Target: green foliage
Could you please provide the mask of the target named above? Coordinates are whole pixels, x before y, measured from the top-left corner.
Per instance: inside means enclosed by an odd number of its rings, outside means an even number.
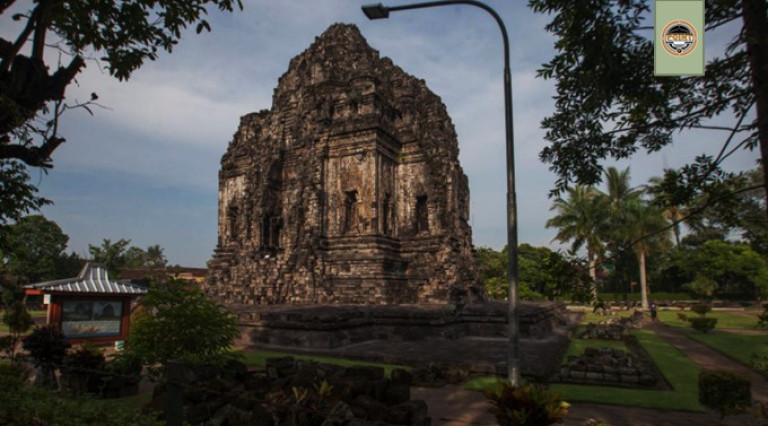
[[[64,336],[59,329],[52,325],[46,325],[41,327],[36,327],[23,341],[23,348],[28,351],[30,356],[37,366],[60,366],[67,352],[71,345],[65,341]]]
[[[32,317],[26,308],[23,302],[18,301],[5,308],[2,317],[2,322],[8,326],[9,332],[15,335],[19,335],[27,332],[34,324]]]
[[[28,353],[34,364],[40,368],[35,380],[36,384],[42,387],[56,389],[58,386],[55,374],[55,370],[61,365],[67,350],[71,345],[65,341],[62,333],[53,325],[48,325],[41,327],[36,327],[22,342],[22,346]]]
[[[596,260],[601,257],[603,252],[605,231],[609,223],[609,217],[605,214],[609,207],[609,200],[592,187],[578,185],[567,189],[568,198],[557,197],[550,209],[557,211],[557,215],[549,220],[545,226],[559,228],[555,238],[562,242],[571,242],[571,254],[575,253],[582,247],[586,245],[589,274],[593,281],[596,279]],[[597,288],[593,286],[592,293],[593,298],[597,298]]]
[[[2,323],[8,326],[8,330],[11,334],[2,338],[4,340],[0,344],[0,353],[5,353],[13,364],[16,360],[16,349],[20,340],[22,335],[28,331],[34,324],[32,317],[26,308],[23,302],[19,301],[15,301],[9,306],[7,306],[2,316]]]
[[[680,260],[680,267],[705,284],[688,285],[691,290],[704,288],[715,297],[721,296],[737,295],[749,299],[758,299],[768,296],[768,261],[744,244],[731,244],[724,241],[710,240],[693,249],[687,250]],[[714,285],[709,281],[714,281],[717,289],[711,289]]]
[[[147,60],[155,60],[161,50],[170,52],[180,39],[183,31],[189,25],[195,25],[198,33],[211,28],[204,18],[211,6],[223,11],[233,11],[236,6],[242,9],[242,0],[136,0],[128,2],[104,2],[100,0],[84,0],[75,2],[43,1],[28,2],[26,12],[14,14],[13,19],[21,22],[19,33],[11,41],[0,37],[0,43],[3,47],[0,57],[0,102],[3,106],[0,121],[0,158],[15,158],[35,167],[51,167],[51,153],[65,141],[57,134],[59,118],[65,110],[83,106],[90,113],[88,106],[99,98],[93,93],[90,101],[83,104],[71,105],[64,104],[65,90],[85,66],[84,58],[98,55],[110,74],[120,80],[125,80]],[[12,2],[4,2],[0,14],[10,13],[8,7]],[[46,54],[47,48],[59,54]],[[68,63],[62,63],[61,58],[68,58]]]
[[[110,274],[118,276],[122,270],[127,269],[156,268],[166,267],[167,261],[163,253],[163,249],[158,245],[149,246],[146,250],[130,245],[131,240],[121,239],[113,243],[110,239],[103,239],[101,246],[89,245],[89,253],[93,261],[105,264]]]
[[[484,392],[489,401],[494,406],[490,410],[496,418],[498,424],[504,426],[541,426],[561,423],[568,410],[569,404],[561,399],[559,394],[551,392],[542,386],[534,384],[527,384],[515,387],[508,383],[502,383],[497,389]]]
[[[180,358],[193,362],[209,362],[220,360],[239,334],[234,316],[206,297],[195,285],[182,280],[170,280],[163,284],[153,287],[145,297],[143,301],[144,310],[133,321],[127,344],[128,350],[150,364],[159,363],[165,365],[169,360]]]
[[[565,190],[571,181],[591,186],[600,180],[603,169],[601,162],[607,158],[624,159],[639,151],[654,152],[671,143],[675,132],[707,125],[716,117],[727,112],[737,123],[732,146],[754,148],[758,141],[758,118],[748,113],[758,90],[754,82],[765,71],[749,66],[763,51],[746,48],[748,39],[760,40],[766,10],[760,1],[710,1],[705,9],[707,30],[727,30],[733,37],[723,50],[708,53],[707,74],[700,76],[656,78],[653,68],[653,31],[648,31],[651,16],[651,0],[605,1],[533,0],[528,3],[534,12],[548,15],[552,19],[545,28],[555,36],[556,55],[538,71],[538,77],[556,80],[555,112],[541,122],[549,145],[539,155],[558,176],[555,192]],[[719,158],[702,155],[667,181],[674,205],[682,204],[725,173],[718,173]],[[761,16],[752,27],[728,26],[723,24],[742,21],[742,14]],[[742,11],[751,3],[756,10]]]
[[[688,321],[694,329],[703,333],[706,333],[714,329],[718,321],[718,318],[698,317],[689,317]]]
[[[764,329],[768,327],[768,304],[765,304],[763,308],[763,312],[759,315],[758,320],[757,326]]]
[[[719,412],[721,416],[721,420],[727,415],[731,415],[740,413],[746,410],[751,404],[751,398],[750,381],[746,378],[729,372],[721,371],[702,370],[699,376],[699,399],[700,403]]]
[[[104,368],[106,360],[102,351],[91,344],[84,344],[68,352],[63,359],[61,369],[61,387],[71,395],[77,396],[89,393],[98,393],[104,383],[102,378],[106,378]]]
[[[125,408],[111,401],[101,401],[89,399],[71,398],[62,397],[60,393],[27,385],[24,375],[24,371],[12,366],[0,365],[0,399],[2,406],[10,409],[0,409],[0,424],[12,426],[48,425],[71,426],[92,425],[115,426],[160,426],[166,423],[158,421],[154,415],[140,414],[139,410]]]
[[[79,261],[76,269],[82,266],[82,262],[77,255],[64,253],[66,249],[69,238],[54,221],[49,220],[41,215],[30,215],[19,219],[15,224],[7,227],[6,243],[6,266],[19,283],[24,284],[69,277],[72,268],[68,266],[74,256],[75,261]]]
[[[576,264],[573,260],[567,258],[560,253],[552,251],[544,247],[536,247],[523,243],[518,248],[518,267],[519,297],[524,300],[538,300],[545,298],[550,300],[567,295],[581,299],[580,295],[588,291],[590,279]],[[507,264],[508,253],[506,247],[499,252],[487,247],[478,247],[475,253],[481,280],[490,298],[498,300],[505,300],[508,292],[507,273]]]
[[[694,304],[691,308],[691,312],[692,311],[702,316],[704,316],[708,313],[712,311],[712,307],[710,304],[706,303],[696,303],[698,304]]]
[[[50,201],[37,195],[38,191],[37,187],[28,183],[29,176],[24,165],[20,162],[0,159],[0,253],[4,251],[4,235],[7,231],[3,228],[11,221],[17,221],[24,215],[37,210],[44,205],[50,204]]]

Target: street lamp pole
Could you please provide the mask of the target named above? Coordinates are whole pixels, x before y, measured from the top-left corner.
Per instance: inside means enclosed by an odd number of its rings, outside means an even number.
[[[445,0],[394,6],[383,6],[381,3],[361,6],[364,13],[369,19],[381,19],[388,18],[390,12],[462,4],[478,7],[489,13],[496,21],[500,29],[503,40],[504,56],[504,86],[506,142],[507,180],[507,237],[508,259],[507,277],[508,285],[508,320],[509,346],[507,367],[508,379],[513,386],[518,386],[520,381],[519,330],[518,311],[519,307],[518,284],[518,255],[517,212],[515,182],[514,141],[512,111],[512,99],[509,46],[506,28],[502,20],[495,10],[482,2],[470,0]]]

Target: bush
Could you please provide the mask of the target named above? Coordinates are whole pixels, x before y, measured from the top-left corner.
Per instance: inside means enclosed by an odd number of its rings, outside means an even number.
[[[22,335],[26,333],[34,324],[34,322],[25,305],[20,301],[16,301],[11,303],[3,313],[2,318],[2,322],[8,326],[8,329],[11,334],[2,338],[4,340],[0,344],[0,352],[5,354],[13,364],[16,360],[16,350]]]
[[[701,332],[706,333],[711,330],[715,328],[717,322],[717,318],[697,317],[692,317],[687,319],[690,323],[692,328]]]
[[[545,387],[531,384],[515,387],[505,381],[498,389],[484,392],[489,401],[494,406],[490,410],[494,415],[499,425],[506,426],[540,426],[561,423],[568,410],[569,404],[561,400],[559,394],[549,392]]]
[[[763,313],[758,316],[758,322],[757,324],[759,328],[764,328],[762,329],[768,328],[768,304],[767,304],[763,306]]]
[[[88,393],[99,394],[103,385],[104,369],[106,360],[102,351],[94,345],[87,343],[68,353],[67,353],[62,362],[61,375],[62,388],[72,395],[76,396]]]
[[[57,388],[58,386],[56,382],[55,371],[62,363],[67,351],[71,345],[65,341],[63,334],[54,325],[48,325],[41,327],[37,327],[22,341],[22,347],[27,350],[34,363],[40,370],[36,378],[36,384],[46,387]]]
[[[220,361],[239,333],[234,316],[206,297],[194,284],[181,280],[170,280],[164,284],[153,287],[144,298],[143,305],[144,311],[134,319],[127,343],[127,351],[150,364],[158,363],[164,365],[170,360],[180,358],[193,363],[208,363]]]
[[[12,426],[47,425],[73,426],[78,425],[123,426],[161,426],[166,423],[157,421],[154,414],[139,414],[137,410],[118,406],[114,403],[82,398],[75,399],[62,397],[59,393],[30,386],[25,384],[25,372],[16,366],[0,365],[0,407],[0,424]]]
[[[750,383],[747,378],[728,372],[720,371],[702,370],[699,376],[699,402],[706,407],[717,410],[721,416],[721,420],[727,415],[737,414],[744,411],[751,405],[751,396]]]
[[[691,308],[692,311],[699,314],[699,315],[704,316],[712,310],[712,308],[710,304],[704,303],[700,303],[693,305]]]

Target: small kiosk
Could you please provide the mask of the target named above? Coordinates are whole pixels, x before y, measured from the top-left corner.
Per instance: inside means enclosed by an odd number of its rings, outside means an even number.
[[[122,341],[127,338],[130,323],[131,303],[137,297],[147,293],[147,288],[125,280],[117,281],[110,280],[106,268],[103,264],[88,262],[83,268],[77,277],[31,284],[24,286],[27,295],[43,295],[43,304],[47,305],[47,323],[57,325],[70,343],[92,342],[111,342]]]

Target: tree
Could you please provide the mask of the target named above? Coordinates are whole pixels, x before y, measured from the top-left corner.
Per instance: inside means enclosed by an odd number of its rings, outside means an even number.
[[[151,269],[157,269],[166,267],[167,263],[167,260],[164,254],[164,249],[158,245],[154,245],[147,247],[145,253],[145,262],[144,266]]]
[[[239,333],[234,316],[209,299],[193,284],[183,280],[172,279],[152,287],[142,302],[143,310],[132,323],[130,332],[128,350],[150,364],[159,363],[165,365],[169,360],[180,358],[190,361],[205,362],[215,361],[230,347]]]
[[[49,220],[41,215],[30,215],[22,218],[13,225],[6,227],[4,238],[6,242],[2,260],[11,275],[21,284],[26,284],[66,277],[66,271],[62,272],[60,268],[73,256],[64,253],[66,249],[69,238],[54,221]]]
[[[147,60],[155,60],[160,50],[171,52],[187,25],[196,24],[197,32],[210,31],[210,26],[204,18],[210,5],[222,11],[233,11],[235,6],[242,8],[242,0],[131,0],[116,2],[93,0],[37,0],[29,3],[29,10],[23,13],[14,13],[11,19],[25,23],[13,40],[0,39],[0,228],[7,222],[37,209],[48,201],[36,195],[37,187],[29,184],[25,166],[52,168],[51,154],[66,140],[59,133],[59,119],[68,109],[83,108],[92,114],[90,107],[99,99],[94,92],[87,101],[66,102],[65,91],[86,65],[86,57],[97,53],[111,75],[124,81]],[[0,17],[11,13],[16,0],[2,0],[0,4]],[[57,54],[46,55],[46,48]]]
[[[723,241],[711,240],[694,249],[687,250],[681,260],[681,268],[687,272],[692,278],[688,285],[690,290],[706,297],[718,296],[723,297],[739,297],[759,300],[768,296],[768,260],[756,253],[745,244],[733,244]]]
[[[676,245],[679,249],[681,242],[681,224],[687,215],[688,210],[684,205],[675,202],[674,194],[670,194],[663,185],[664,178],[660,177],[652,177],[644,189],[646,193],[652,197],[651,203],[662,209],[662,213],[663,217],[672,223],[672,229],[674,236]],[[674,170],[665,170],[665,175],[673,174]]]
[[[567,190],[569,196],[567,200],[559,197],[554,202],[550,210],[557,210],[557,215],[549,220],[545,226],[558,228],[558,232],[554,239],[563,242],[572,241],[570,250],[574,253],[579,250],[582,246],[586,246],[590,277],[596,282],[596,266],[597,260],[602,254],[604,233],[608,218],[604,213],[609,209],[605,197],[601,197],[598,191],[591,187],[578,185]],[[597,300],[597,289],[595,284],[593,288],[593,298]]]
[[[622,213],[622,222],[618,229],[618,233],[622,236],[627,248],[631,246],[638,259],[642,308],[649,309],[648,294],[646,257],[654,244],[664,240],[665,236],[662,232],[668,224],[663,217],[660,209],[641,199],[637,198],[625,204]]]
[[[9,222],[18,220],[24,215],[37,210],[44,205],[50,203],[50,201],[36,195],[38,191],[36,187],[28,183],[29,176],[24,165],[14,161],[0,160],[0,250],[3,246],[3,229]],[[0,150],[2,146],[0,143]]]
[[[103,239],[101,246],[89,245],[89,251],[92,261],[102,263],[107,267],[108,272],[114,276],[120,275],[118,274],[125,266],[127,262],[126,257],[126,252],[131,240],[121,239],[112,244],[111,239]]]
[[[37,0],[27,12],[13,15],[13,19],[24,21],[25,25],[15,40],[0,39],[0,97],[3,107],[0,111],[0,159],[17,159],[33,167],[51,167],[51,154],[65,140],[57,134],[59,117],[69,106],[63,103],[66,88],[86,65],[84,58],[92,52],[99,54],[109,73],[120,80],[126,80],[147,60],[156,60],[161,49],[170,52],[180,39],[182,31],[190,24],[196,24],[197,33],[211,28],[204,18],[208,6],[215,6],[222,11],[233,11],[235,6],[242,8],[241,0],[134,0],[118,2],[105,2],[97,0]],[[68,64],[52,66],[46,62],[45,47],[51,47],[69,57]],[[0,1],[0,14],[7,13],[15,0]],[[48,117],[41,128],[34,119],[42,116]],[[31,48],[27,56],[21,52],[27,47]],[[51,67],[56,70],[49,74]]]
[[[557,80],[556,112],[542,121],[549,144],[539,155],[558,175],[556,194],[566,188],[570,181],[591,186],[600,180],[602,172],[601,160],[608,158],[623,159],[640,150],[654,152],[673,141],[673,133],[685,130],[700,129],[723,131],[727,135],[719,156],[701,155],[692,163],[682,168],[676,180],[678,201],[685,201],[727,175],[719,169],[720,162],[739,148],[754,149],[759,144],[763,167],[768,159],[768,51],[768,4],[763,0],[707,0],[705,8],[706,38],[715,33],[733,37],[723,52],[714,53],[706,65],[706,75],[686,77],[653,77],[653,31],[646,21],[650,16],[650,0],[630,0],[613,2],[604,0],[531,0],[529,5],[535,12],[551,14],[554,18],[545,28],[556,36],[556,55],[538,71],[538,77]],[[717,120],[731,114],[735,122],[726,126]],[[768,197],[768,179],[762,183]]]

